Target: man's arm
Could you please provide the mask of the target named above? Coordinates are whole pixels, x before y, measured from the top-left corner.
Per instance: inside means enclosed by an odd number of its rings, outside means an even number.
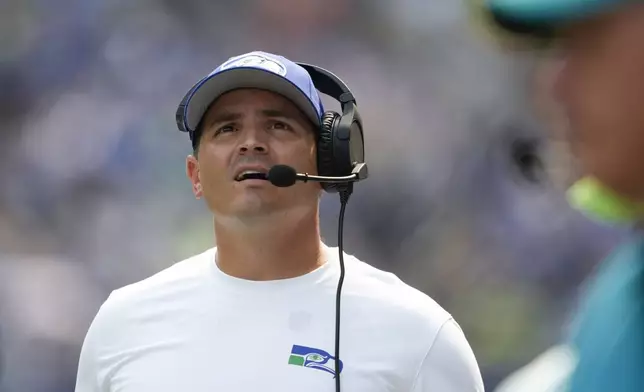
[[[101,380],[103,374],[105,373],[100,362],[100,349],[106,343],[105,340],[110,338],[109,334],[113,328],[113,316],[108,309],[110,298],[102,305],[91,324],[85,337],[81,350],[78,367],[76,381],[75,392],[109,392],[109,386]]]
[[[411,392],[428,392],[432,391],[451,392],[485,392],[481,374],[474,354],[460,326],[451,318],[441,328],[433,344],[430,348],[420,368]]]
[[[75,392],[102,392],[98,385],[97,378],[96,360],[94,350],[95,343],[92,328],[91,326],[83,343],[80,355],[76,380]]]

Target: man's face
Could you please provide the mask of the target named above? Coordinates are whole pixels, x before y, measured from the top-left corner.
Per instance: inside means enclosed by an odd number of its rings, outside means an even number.
[[[273,165],[284,164],[292,166],[299,172],[317,173],[316,156],[316,136],[311,124],[296,106],[282,96],[270,92],[251,89],[241,89],[224,94],[216,100],[204,116],[198,158],[190,155],[187,160],[187,173],[193,185],[193,191],[197,197],[204,197],[209,208],[216,216],[246,218],[263,216],[303,207],[309,209],[317,204],[321,187],[314,183],[300,183],[288,188],[279,188],[264,180],[235,180],[239,173],[247,169],[266,173]]]
[[[566,30],[563,37],[564,51],[562,66],[555,76],[554,89],[557,100],[562,104],[569,125],[568,134],[574,153],[579,159],[584,172],[594,176],[621,194],[635,198],[644,198],[644,5],[638,4],[620,10],[615,13],[577,24]]]

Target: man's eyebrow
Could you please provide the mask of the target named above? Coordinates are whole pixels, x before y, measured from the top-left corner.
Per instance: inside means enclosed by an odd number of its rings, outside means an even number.
[[[216,124],[238,120],[242,117],[242,113],[225,111],[216,114],[212,116],[206,124],[204,128],[209,128]]]

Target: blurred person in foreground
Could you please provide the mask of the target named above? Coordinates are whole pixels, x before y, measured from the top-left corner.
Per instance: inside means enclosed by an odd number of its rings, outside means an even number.
[[[641,225],[644,221],[644,1],[610,0],[488,0],[484,4],[484,10],[497,32],[509,33],[520,40],[511,43],[543,44],[553,56],[543,64],[548,67],[556,63],[556,72],[551,73],[550,82],[552,97],[566,120],[566,137],[584,175],[567,191],[571,205],[601,222],[629,225],[633,234],[605,259],[587,283],[567,341],[550,349],[530,364],[513,375],[499,387],[498,391],[564,391],[573,392],[616,391],[644,391],[644,237]]]
[[[86,336],[79,363],[76,392],[205,391],[332,391],[338,375],[344,391],[404,391],[483,392],[482,380],[475,357],[460,327],[440,305],[395,277],[346,254],[346,276],[342,298],[340,375],[335,374],[334,339],[336,289],[339,273],[338,250],[322,243],[319,227],[319,202],[322,190],[320,183],[308,182],[282,188],[260,178],[247,178],[244,173],[267,173],[274,164],[288,164],[300,172],[316,174],[321,166],[321,133],[330,122],[309,71],[283,57],[263,52],[253,52],[231,58],[191,88],[185,102],[186,127],[191,137],[194,153],[187,158],[186,168],[195,198],[203,198],[213,217],[216,246],[180,262],[154,276],[114,291],[101,307]]]

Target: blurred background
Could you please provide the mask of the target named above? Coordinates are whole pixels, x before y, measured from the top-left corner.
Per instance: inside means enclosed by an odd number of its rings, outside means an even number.
[[[229,57],[253,50],[270,51],[332,70],[353,88],[365,123],[367,156],[371,178],[357,187],[345,219],[345,249],[373,265],[392,272],[437,300],[458,319],[475,351],[488,389],[563,337],[580,285],[623,232],[598,226],[567,207],[564,192],[571,161],[562,148],[548,138],[545,128],[530,108],[534,98],[533,57],[530,53],[507,55],[490,45],[469,21],[462,2],[451,0],[181,0],[3,0],[0,15],[0,360],[0,392],[73,392],[78,356],[84,335],[98,308],[112,290],[141,279],[213,245],[211,219],[204,205],[193,197],[185,172],[185,156],[191,152],[188,136],[175,130],[175,107],[191,85]],[[322,200],[323,232],[327,244],[336,245],[339,200],[326,194]],[[526,151],[544,157],[540,165],[524,158]]]

